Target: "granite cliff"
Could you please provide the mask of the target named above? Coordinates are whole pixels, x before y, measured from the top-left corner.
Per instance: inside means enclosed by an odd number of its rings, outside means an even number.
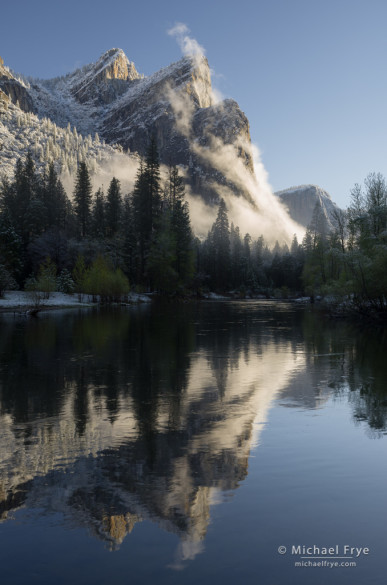
[[[340,211],[338,207],[332,200],[329,194],[323,189],[318,186],[309,184],[296,187],[293,187],[274,193],[286,207],[291,218],[302,226],[307,227],[311,222],[316,205],[320,206],[323,214],[327,222],[328,228],[332,228],[332,219],[335,212]]]
[[[35,112],[40,119],[47,118],[64,129],[69,123],[83,135],[97,133],[109,145],[115,145],[136,154],[144,155],[151,137],[156,136],[161,163],[184,165],[188,184],[207,201],[219,198],[221,187],[225,186],[236,194],[249,197],[242,188],[226,178],[222,169],[217,168],[207,155],[213,144],[235,148],[235,157],[240,158],[248,171],[253,173],[250,136],[248,120],[234,100],[214,101],[209,66],[206,57],[185,57],[148,77],[139,74],[134,64],[129,60],[121,49],[110,49],[97,61],[63,77],[47,80],[18,80],[7,67],[0,65],[0,90],[25,112]]]
[[[3,60],[0,56],[0,94],[7,97],[13,104],[17,104],[20,109],[25,112],[34,112],[34,108],[33,101],[26,86],[18,80],[14,76],[4,64]],[[3,96],[2,103],[5,101]]]

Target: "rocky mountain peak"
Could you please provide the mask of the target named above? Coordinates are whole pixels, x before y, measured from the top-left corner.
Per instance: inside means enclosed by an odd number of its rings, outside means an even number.
[[[213,104],[211,77],[209,65],[206,57],[202,56],[187,56],[174,64],[175,70],[172,75],[173,78],[179,80],[179,84],[184,87],[186,92],[194,102],[197,107],[202,108],[207,108]]]
[[[316,205],[320,206],[323,213],[327,221],[328,227],[332,227],[332,217],[335,211],[340,210],[332,200],[328,192],[316,185],[311,184],[301,185],[302,186],[293,187],[275,193],[287,208],[292,219],[306,228],[311,222]]]
[[[122,49],[113,48],[103,54],[93,67],[95,75],[100,75],[106,79],[117,79],[130,80],[128,81],[141,78],[135,67],[134,63],[129,60]]]
[[[130,83],[141,78],[135,67],[134,63],[129,60],[121,49],[113,48],[102,55],[97,62],[86,66],[74,73],[73,77],[70,83],[72,95],[81,103],[91,102],[97,105],[108,104],[112,102],[125,92],[128,88]]]

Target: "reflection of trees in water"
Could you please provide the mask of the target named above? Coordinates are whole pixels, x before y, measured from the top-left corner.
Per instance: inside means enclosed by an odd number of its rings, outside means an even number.
[[[347,397],[352,406],[355,421],[365,421],[371,429],[382,431],[387,428],[387,387],[385,383],[387,376],[387,361],[386,357],[387,341],[387,333],[385,329],[344,321],[325,321],[310,313],[306,313],[303,323],[305,346],[309,361],[313,360],[315,355],[329,355],[329,386],[334,390],[335,394]],[[316,370],[316,377],[321,373]]]
[[[330,386],[337,391],[350,388],[356,418],[369,421],[370,426],[381,429],[386,426],[384,375],[374,374],[384,372],[385,363],[386,332],[369,330],[342,322],[325,321],[307,310],[301,319],[298,311],[285,304],[275,306],[250,303],[203,303],[144,307],[134,310],[91,311],[87,313],[64,312],[55,316],[26,321],[3,318],[0,334],[0,412],[11,414],[16,422],[25,423],[39,416],[56,416],[61,412],[68,387],[76,387],[74,414],[79,434],[83,432],[88,419],[88,406],[91,393],[106,406],[113,422],[120,409],[120,397],[130,395],[134,401],[135,414],[142,432],[148,437],[150,454],[154,451],[152,440],[160,409],[168,409],[168,425],[172,428],[180,423],[181,399],[187,387],[192,353],[201,351],[205,354],[216,379],[219,398],[224,395],[229,373],[238,366],[241,355],[247,360],[251,348],[259,354],[269,340],[281,349],[281,344],[291,342],[294,353],[305,349],[314,388],[318,388],[318,371],[313,366],[316,356],[330,354]]]
[[[9,445],[13,439],[27,447],[31,442],[39,440],[43,450],[42,476],[20,472],[15,490],[0,486],[0,513],[4,515],[29,497],[43,506],[61,486],[67,508],[102,537],[117,543],[143,518],[155,518],[169,530],[182,534],[194,544],[204,537],[209,519],[209,508],[216,490],[234,490],[246,476],[254,415],[261,408],[263,413],[273,394],[267,372],[283,365],[278,356],[302,354],[312,378],[311,388],[317,388],[321,371],[313,366],[321,354],[328,369],[328,384],[338,395],[350,388],[355,416],[378,430],[386,427],[385,391],[380,373],[384,372],[385,335],[373,332],[371,336],[345,323],[326,322],[284,303],[275,306],[257,303],[203,303],[144,307],[120,310],[60,313],[36,320],[20,321],[3,317],[4,325],[0,329],[0,414],[9,421]],[[68,448],[66,441],[75,445],[68,458],[73,474],[56,468],[54,449]],[[94,428],[102,420],[104,424],[101,445],[94,443]],[[208,367],[208,375],[200,380],[200,387],[195,387],[193,376]],[[109,437],[109,425],[119,433]],[[273,375],[279,379],[284,373],[278,369]],[[244,379],[243,365],[250,373]],[[301,394],[296,400],[307,400]]]
[[[1,412],[7,423],[7,443],[2,451],[11,451],[15,441],[28,466],[12,458],[4,463],[8,470],[8,484],[1,499],[4,514],[17,504],[21,484],[29,486],[27,500],[37,506],[60,506],[62,500],[54,494],[62,494],[69,510],[82,522],[95,527],[95,532],[109,539],[132,529],[135,522],[147,517],[154,518],[192,543],[198,542],[204,537],[209,519],[209,510],[215,490],[234,490],[246,475],[256,404],[257,387],[227,389],[227,370],[238,373],[240,356],[247,360],[251,346],[248,317],[234,319],[228,307],[219,322],[198,314],[195,304],[117,311],[57,314],[41,320],[21,321],[1,329],[0,340],[3,367],[0,372]],[[211,365],[204,383],[192,391],[192,361],[200,371],[202,361]],[[57,464],[65,458],[73,473],[65,474]],[[118,434],[110,436],[105,424],[111,424]],[[270,401],[270,390],[263,396],[263,407]],[[206,340],[195,333],[208,328]],[[95,434],[102,432],[101,447]],[[126,420],[129,412],[135,422]],[[183,550],[197,550],[187,545]]]
[[[70,313],[48,318],[6,324],[0,331],[0,372],[1,412],[12,414],[16,422],[26,422],[40,415],[51,416],[60,414],[66,395],[66,388],[76,385],[75,415],[81,433],[88,416],[88,396],[91,388],[94,395],[105,401],[113,420],[119,409],[119,395],[131,393],[135,399],[140,420],[149,427],[152,409],[156,408],[160,396],[164,391],[176,397],[172,408],[178,408],[179,395],[185,388],[193,337],[192,329],[187,323],[161,312],[151,312],[139,309],[131,311],[92,312],[81,315]]]

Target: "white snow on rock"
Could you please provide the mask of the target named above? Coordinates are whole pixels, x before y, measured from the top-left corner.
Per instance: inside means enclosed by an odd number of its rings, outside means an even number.
[[[298,223],[306,227],[310,224],[316,205],[320,205],[328,224],[328,228],[332,226],[332,219],[335,212],[340,210],[337,205],[333,202],[329,193],[317,185],[307,184],[279,191],[275,194],[289,210],[289,215]]]

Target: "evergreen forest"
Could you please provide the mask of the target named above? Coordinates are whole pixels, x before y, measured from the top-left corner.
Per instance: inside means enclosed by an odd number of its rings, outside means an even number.
[[[329,298],[337,305],[361,312],[382,314],[386,311],[387,270],[387,186],[383,175],[371,173],[362,186],[355,184],[347,211],[336,211],[329,223],[320,205],[316,204],[312,220],[301,243],[295,235],[290,246],[277,242],[269,248],[262,235],[255,240],[248,234],[241,234],[238,226],[230,223],[225,200],[219,199],[216,218],[206,238],[201,240],[193,235],[183,179],[176,166],[170,165],[167,181],[162,181],[156,140],[151,138],[146,155],[140,162],[133,191],[127,194],[122,192],[120,182],[113,176],[106,193],[100,188],[93,194],[89,170],[85,162],[79,163],[72,200],[66,193],[52,162],[43,173],[37,172],[32,154],[17,162],[13,179],[2,178],[0,189],[0,295],[11,288],[35,291],[87,294],[103,302],[123,300],[129,291],[150,292],[171,296],[200,296],[209,291],[227,293],[240,298],[250,297],[287,298],[308,295],[312,300],[320,297]]]

